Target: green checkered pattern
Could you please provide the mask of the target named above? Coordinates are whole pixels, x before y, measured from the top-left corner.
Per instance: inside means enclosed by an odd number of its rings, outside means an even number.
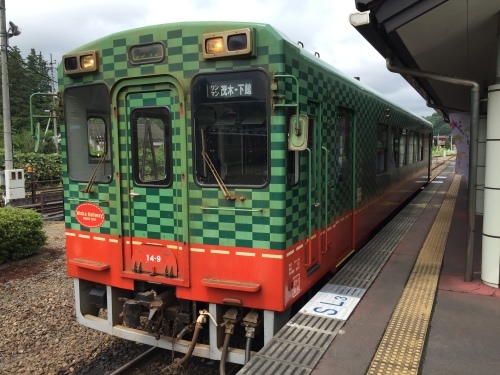
[[[93,183],[92,188],[93,193],[87,194],[80,191],[86,188],[87,183],[79,183],[70,181],[68,176],[67,165],[66,142],[64,127],[62,127],[61,136],[61,147],[63,151],[62,155],[64,195],[64,207],[66,227],[70,229],[76,229],[89,232],[96,233],[120,235],[120,220],[119,222],[120,209],[118,189],[116,180],[108,184]],[[79,204],[85,202],[91,202],[99,206],[104,212],[106,219],[102,226],[95,228],[85,228],[79,224],[74,215],[74,210]]]
[[[328,222],[376,198],[382,190],[401,181],[428,162],[424,161],[379,176],[375,175],[376,129],[379,122],[390,126],[430,132],[428,125],[390,103],[383,100],[369,89],[360,89],[356,81],[346,77],[297,47],[270,26],[260,24],[199,22],[154,26],[118,33],[81,47],[76,51],[99,50],[101,62],[100,72],[71,78],[59,73],[59,88],[105,81],[111,89],[111,107],[118,106],[118,117],[112,120],[113,158],[114,170],[120,172],[120,182],[115,177],[110,184],[95,184],[95,201],[108,201],[108,206],[99,204],[110,218],[99,228],[86,230],[119,235],[166,239],[201,244],[283,250],[305,237],[308,232],[308,206],[318,201],[321,206],[312,209],[312,231],[325,226],[324,217],[326,211]],[[194,74],[261,67],[267,71],[271,80],[274,73],[292,75],[299,79],[299,98],[295,97],[295,81],[288,79],[278,79],[279,94],[285,94],[287,104],[298,102],[300,112],[314,118],[316,144],[310,146],[313,161],[312,176],[314,183],[310,192],[312,201],[308,203],[309,176],[307,150],[300,153],[300,179],[297,185],[289,186],[286,182],[287,131],[285,109],[281,107],[271,110],[270,125],[271,184],[261,189],[229,189],[237,197],[236,201],[227,201],[219,189],[212,187],[201,188],[193,182],[190,82]],[[136,190],[131,180],[131,155],[128,117],[132,108],[150,105],[166,105],[172,112],[174,184],[168,188],[141,188],[140,195],[130,200],[130,188]],[[255,58],[202,60],[201,34],[252,27],[256,32]],[[339,183],[335,177],[338,173],[337,159],[339,138],[336,118],[343,108],[351,110],[351,150],[355,150],[355,163],[351,160],[351,167],[356,169],[354,186],[351,181]],[[135,66],[128,62],[128,48],[133,45],[155,41],[165,44],[166,56],[164,62]],[[79,191],[86,184],[70,182],[64,165],[65,205],[67,228],[83,229],[71,216],[78,199],[85,199]],[[355,204],[355,190],[362,189],[362,201]],[[63,129],[63,163],[67,159]],[[391,107],[391,117],[384,118],[386,107]],[[173,76],[180,86],[174,84],[169,76]],[[325,163],[330,166],[324,177]]]
[[[182,190],[179,185],[182,172],[179,163],[174,163],[173,167],[174,183],[171,188],[164,188],[135,186],[132,182],[132,171],[131,160],[132,152],[130,146],[132,142],[127,124],[133,108],[152,106],[165,106],[170,108],[172,124],[179,124],[179,99],[174,87],[166,85],[152,85],[148,88],[142,87],[145,92],[133,92],[138,89],[128,88],[121,91],[119,97],[119,107],[126,109],[120,112],[119,117],[120,129],[124,129],[119,145],[120,149],[120,170],[123,184],[122,193],[124,234],[145,238],[162,239],[177,241],[184,241],[182,233],[179,229],[183,227],[181,213],[182,207]],[[181,150],[180,132],[178,126],[171,129],[172,139],[172,150]],[[137,195],[130,199],[130,189],[133,189]]]

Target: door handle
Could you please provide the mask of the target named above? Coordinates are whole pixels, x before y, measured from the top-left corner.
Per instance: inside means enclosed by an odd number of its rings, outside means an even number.
[[[136,196],[137,196],[141,195],[137,193],[132,189],[131,189],[129,194],[132,198]]]

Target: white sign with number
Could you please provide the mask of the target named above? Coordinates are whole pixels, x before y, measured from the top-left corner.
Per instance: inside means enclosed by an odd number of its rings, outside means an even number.
[[[342,320],[347,320],[350,315],[360,300],[361,298],[320,291],[299,311],[302,313],[309,314]]]

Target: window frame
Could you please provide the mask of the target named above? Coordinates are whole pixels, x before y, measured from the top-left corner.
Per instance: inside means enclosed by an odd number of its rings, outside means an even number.
[[[91,178],[96,183],[110,184],[113,178],[112,148],[111,144],[112,132],[109,102],[109,89],[105,83],[70,86],[65,89],[63,95],[63,103],[65,116],[64,121],[64,135],[66,142],[67,174],[70,181],[88,183]],[[88,125],[91,118],[99,118],[103,120],[106,146],[104,157],[90,154],[89,135]]]
[[[138,186],[148,187],[170,187],[173,182],[173,167],[172,162],[173,158],[172,139],[172,121],[170,108],[163,106],[145,106],[133,108],[130,113],[130,133],[132,148],[132,175],[134,183]],[[138,125],[139,119],[146,118],[146,116],[136,117],[134,115],[141,112],[146,113],[152,113],[156,111],[158,115],[152,118],[163,120],[163,147],[164,169],[165,177],[161,179],[151,180],[145,180],[140,176],[139,139],[138,135],[139,133]],[[146,136],[146,126],[144,129],[144,139]],[[155,147],[152,143],[150,146]]]
[[[218,164],[217,160],[211,160],[225,185],[232,188],[265,188],[271,181],[271,156],[270,141],[271,135],[269,89],[269,75],[264,69],[249,69],[238,71],[221,71],[210,73],[198,73],[193,77],[191,86],[192,96],[192,129],[193,180],[199,187],[208,188],[219,186],[216,182],[202,181],[205,171],[208,175],[212,174],[209,168],[204,168],[204,162],[201,153],[203,146],[203,136],[198,134],[198,130],[202,130],[204,125],[197,123],[196,115],[199,108],[206,107],[211,107],[216,111],[221,106],[241,106],[243,110],[249,109],[252,105],[257,108],[262,107],[262,111],[258,115],[262,115],[263,125],[262,129],[265,129],[265,159],[266,157],[264,172],[253,175],[257,181],[259,177],[266,177],[261,182],[246,182],[245,178],[252,179],[252,173],[244,173],[240,176],[235,178],[235,182],[225,181],[223,166]],[[252,94],[226,97],[216,96],[208,89],[208,85],[220,82],[224,84],[239,80],[246,82],[252,80]],[[252,132],[245,133],[242,128],[247,125],[241,124],[242,145],[252,148]],[[224,155],[224,151],[219,143],[224,140],[220,133],[217,139],[217,156]],[[241,159],[241,166],[247,166],[248,161]],[[243,107],[248,103],[252,104],[247,108]],[[247,158],[252,155],[243,153]],[[225,171],[227,176],[231,175]]]
[[[377,124],[376,141],[376,159],[375,157],[376,165],[375,163],[376,169],[376,174],[380,175],[388,171],[388,149],[389,129],[389,125],[379,123]],[[383,156],[382,163],[384,168],[380,168],[381,163],[380,156]],[[381,139],[380,134],[382,134],[385,133],[385,139]]]
[[[338,170],[336,172],[337,182],[348,182],[351,178],[351,171],[352,155],[351,148],[352,126],[354,114],[353,111],[343,107],[339,107],[336,116],[336,129],[337,135],[336,150],[336,154],[338,166]],[[341,125],[341,120],[345,119],[345,128],[342,132]],[[345,170],[347,173],[343,173]]]

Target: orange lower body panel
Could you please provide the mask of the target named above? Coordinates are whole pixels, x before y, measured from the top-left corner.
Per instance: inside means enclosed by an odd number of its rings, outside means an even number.
[[[133,290],[134,280],[138,280],[174,286],[178,298],[221,304],[241,305],[246,307],[278,311],[284,311],[324,275],[329,271],[333,271],[340,260],[352,251],[352,213],[349,214],[333,223],[325,230],[313,232],[310,240],[303,240],[284,250],[259,249],[209,245],[188,245],[166,241],[153,241],[136,238],[128,240],[112,236],[73,230],[66,230],[68,274],[73,277],[119,288]]]
[[[72,230],[66,230],[67,266],[69,276],[90,281],[125,289],[133,289],[133,280],[122,278],[123,260],[123,247],[122,240],[116,236]]]

